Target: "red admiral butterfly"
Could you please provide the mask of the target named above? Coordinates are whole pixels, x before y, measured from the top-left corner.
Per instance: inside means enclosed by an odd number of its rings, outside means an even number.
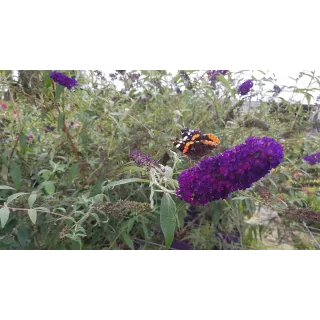
[[[176,138],[172,138],[171,140],[178,150],[188,156],[193,160],[197,160],[211,152],[215,148],[220,144],[220,140],[216,135],[212,134],[203,134],[198,130],[194,130],[187,128],[181,130],[182,139]]]

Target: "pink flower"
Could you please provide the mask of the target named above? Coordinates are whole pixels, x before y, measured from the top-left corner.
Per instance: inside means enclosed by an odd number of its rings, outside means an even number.
[[[303,186],[302,189],[303,192],[310,196],[311,195],[313,194],[313,191],[309,188],[305,186]]]
[[[7,109],[8,107],[8,105],[2,102],[0,102],[0,106],[4,109]]]

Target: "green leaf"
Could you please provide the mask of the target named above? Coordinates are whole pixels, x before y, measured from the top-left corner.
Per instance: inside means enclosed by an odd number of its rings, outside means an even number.
[[[290,179],[290,176],[284,173],[280,173],[278,177],[279,181],[282,182]]]
[[[129,178],[131,179],[125,179],[111,182],[105,186],[105,189],[110,189],[114,188],[114,187],[119,185],[126,184],[134,182],[140,182],[149,183],[149,180],[145,179],[133,178]]]
[[[27,146],[26,141],[27,137],[22,131],[19,136],[19,140],[20,146],[22,150],[23,151],[26,147]]]
[[[130,232],[132,229],[136,220],[135,216],[134,218],[132,218],[129,220],[128,221],[126,225],[127,227],[126,229],[127,233],[131,233]]]
[[[58,127],[57,129],[60,133],[63,125],[64,113],[60,113],[58,117]]]
[[[171,197],[169,193],[164,193],[164,194],[161,201],[160,210],[160,222],[161,228],[165,238],[165,244],[167,249],[169,248],[173,241],[176,224],[176,207],[174,202]]]
[[[284,202],[282,201],[278,203],[275,205],[275,208],[280,210],[288,208],[288,205]]]
[[[82,246],[82,242],[81,239],[78,238],[78,239],[75,238],[73,239],[74,241],[71,246],[71,250],[81,250]],[[68,235],[65,236],[68,237]]]
[[[21,246],[26,246],[28,242],[29,235],[28,234],[28,229],[24,226],[20,226],[18,229],[18,235],[17,233],[18,240]]]
[[[230,200],[241,200],[250,199],[250,197],[242,196],[238,196],[240,197],[235,197]]]
[[[53,81],[50,77],[50,72],[52,71],[46,70],[44,71],[45,79],[45,87],[48,88],[50,87],[53,82]]]
[[[145,239],[148,239],[146,240],[150,239],[150,238],[149,234],[148,229],[144,222],[142,222],[142,227]]]
[[[307,100],[308,104],[309,106],[310,104],[311,98],[313,98],[313,96],[312,95],[308,93],[304,93],[305,96]]]
[[[64,89],[64,87],[57,83],[56,84],[55,99],[55,100],[59,100],[62,93]]]
[[[29,197],[28,200],[29,208],[32,208],[35,201],[36,201],[37,195],[36,193],[32,193]]]
[[[8,167],[3,164],[2,167],[1,172],[1,176],[3,180],[3,181],[7,182],[8,180],[8,171],[9,173]]]
[[[270,178],[268,178],[271,183],[277,188],[278,187],[276,183],[269,177]]]
[[[77,176],[79,173],[79,167],[78,163],[74,163],[70,168],[68,174],[68,182],[69,186],[71,185],[73,181]]]
[[[55,187],[54,183],[56,182],[53,181],[46,181],[44,182],[40,185],[44,186],[44,188],[47,194],[50,195],[55,193]]]
[[[0,241],[0,248],[1,250],[5,249],[9,249],[20,248],[20,246],[18,242],[13,238],[7,237],[3,237]]]
[[[122,237],[124,241],[130,248],[130,249],[134,250],[134,245],[133,241],[129,235],[127,233],[123,232],[122,235]]]
[[[216,76],[217,80],[218,80],[229,90],[231,91],[232,90],[230,85],[228,81],[222,74],[219,74]]]
[[[8,197],[6,202],[7,204],[11,202],[17,198],[23,195],[28,194],[29,193],[25,193],[21,192],[20,193],[16,193]]]
[[[214,202],[212,204],[213,208],[212,209],[212,223],[213,221],[214,225],[216,225],[220,219],[220,218],[222,215],[222,210],[220,208],[220,203]]]
[[[94,217],[94,218],[97,222],[97,223],[100,227],[101,224],[99,216],[95,213],[93,211],[92,213],[91,211],[90,216]]]
[[[10,174],[13,182],[15,186],[15,188],[19,190],[21,186],[21,179],[22,179],[20,166],[16,163],[12,161],[10,164]]]
[[[184,224],[184,220],[187,214],[187,211],[186,213],[184,202],[182,206],[181,204],[177,207],[176,211],[177,223],[177,227],[178,229],[182,228]]]
[[[173,169],[171,167],[167,166],[165,166],[165,175],[167,179],[171,179],[173,175]]]
[[[38,172],[38,175],[43,177],[43,179],[47,181],[53,173],[53,172],[46,169],[43,169],[45,170],[40,170],[42,171]]]
[[[35,224],[37,219],[37,211],[34,209],[28,209],[28,214],[31,221]]]
[[[9,186],[1,185],[0,186],[1,191],[2,190],[6,189],[15,190],[15,188]]]
[[[0,215],[1,225],[3,229],[4,227],[5,226],[7,222],[9,217],[10,211],[7,207],[4,207],[0,209]]]

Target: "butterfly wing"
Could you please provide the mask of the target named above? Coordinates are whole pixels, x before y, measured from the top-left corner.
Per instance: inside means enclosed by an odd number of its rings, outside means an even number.
[[[200,141],[204,144],[209,146],[213,148],[215,148],[220,144],[220,140],[219,139],[216,135],[212,134],[203,134],[200,139]]]

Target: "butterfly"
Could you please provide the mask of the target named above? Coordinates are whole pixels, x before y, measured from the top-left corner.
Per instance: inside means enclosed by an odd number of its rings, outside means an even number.
[[[202,134],[201,131],[187,128],[181,129],[181,134],[182,138],[172,138],[171,141],[176,148],[191,159],[193,160],[197,160],[208,154],[215,148],[220,144],[220,140],[216,135],[212,134]]]

